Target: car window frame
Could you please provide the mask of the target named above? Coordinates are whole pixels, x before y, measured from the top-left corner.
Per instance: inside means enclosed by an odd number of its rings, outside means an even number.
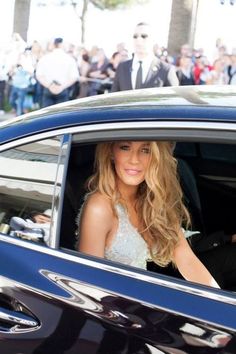
[[[165,123],[161,126],[157,124],[158,126],[154,127],[156,124],[151,124],[154,122],[144,123],[134,122],[136,123],[128,123],[124,127],[124,123],[120,123],[102,124],[97,131],[90,128],[88,133],[79,127],[71,132],[72,136],[72,146],[74,143],[89,144],[103,141],[128,139],[143,140],[154,140],[154,136],[156,140],[171,140],[189,142],[216,142],[221,143],[236,144],[236,127],[235,123],[226,124],[226,123],[218,124],[220,123],[202,123],[198,124],[198,122],[192,126],[192,123],[188,124],[184,122],[182,126],[176,125],[180,122],[165,125]],[[60,250],[74,254],[75,251],[60,247]],[[93,259],[93,256],[85,255],[89,259]],[[153,128],[147,127],[150,123]],[[105,125],[107,129],[102,129]],[[110,129],[112,125],[114,130]],[[195,130],[197,126],[197,131]]]
[[[9,150],[17,148],[25,145],[34,143],[57,137],[61,137],[61,144],[59,153],[57,157],[56,171],[55,176],[56,174],[55,181],[53,186],[52,203],[52,213],[54,221],[50,226],[50,240],[48,246],[52,248],[56,248],[57,236],[58,228],[57,226],[60,209],[58,207],[58,199],[59,201],[63,189],[64,173],[64,169],[67,168],[69,152],[68,152],[70,145],[70,134],[50,134],[44,133],[42,134],[34,135],[30,137],[25,137],[18,140],[4,144],[0,146],[0,153]],[[65,162],[63,169],[61,173],[61,180],[59,180],[60,175],[59,170],[63,157]],[[20,239],[18,240],[23,242],[22,245],[30,241],[25,241]],[[5,236],[12,238],[9,234]],[[45,243],[41,245],[45,248]]]
[[[56,220],[52,230],[52,240],[49,246],[58,250],[60,241],[60,220],[63,204],[63,197],[65,190],[65,186],[70,150],[73,139],[76,135],[79,143],[89,143],[101,141],[127,139],[134,139],[138,140],[147,139],[147,133],[149,140],[156,140],[193,141],[195,139],[200,142],[208,142],[214,138],[214,142],[231,143],[236,143],[236,122],[225,122],[183,121],[151,121],[147,119],[146,121],[118,122],[84,125],[55,129],[51,131],[43,132],[4,143],[0,147],[0,152],[12,148],[22,145],[58,136],[64,136],[68,141],[68,146],[65,158],[65,163],[61,185],[61,193],[57,196],[55,204],[55,212],[54,216]]]

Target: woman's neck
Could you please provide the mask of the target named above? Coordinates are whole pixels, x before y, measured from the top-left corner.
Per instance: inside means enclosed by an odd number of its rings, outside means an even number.
[[[123,200],[128,204],[133,203],[135,202],[137,198],[137,194],[138,186],[123,185],[123,184],[118,183],[118,188],[120,195],[122,199]]]

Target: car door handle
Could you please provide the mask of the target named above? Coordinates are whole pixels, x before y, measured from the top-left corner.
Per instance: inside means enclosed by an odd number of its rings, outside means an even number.
[[[11,325],[17,325],[21,327],[35,328],[36,327],[40,324],[32,317],[23,313],[17,311],[5,309],[1,307],[0,308],[0,327],[4,327],[2,323],[6,323],[8,328],[10,324]]]

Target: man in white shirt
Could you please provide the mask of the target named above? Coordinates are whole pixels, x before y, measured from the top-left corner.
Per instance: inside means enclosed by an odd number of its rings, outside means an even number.
[[[178,85],[178,79],[176,75],[175,69],[173,66],[162,61],[158,58],[154,56],[153,47],[155,41],[150,27],[148,24],[141,22],[135,28],[133,36],[134,52],[133,58],[122,63],[118,66],[112,88],[112,91],[118,91],[151,87],[170,86]]]
[[[77,65],[75,59],[64,51],[62,47],[63,46],[63,42],[62,38],[56,38],[54,41],[54,47],[53,51],[47,54],[40,59],[37,65],[36,72],[36,77],[44,89],[43,91],[42,106],[45,107],[58,103],[64,102],[69,99],[69,89],[79,78],[79,73]]]

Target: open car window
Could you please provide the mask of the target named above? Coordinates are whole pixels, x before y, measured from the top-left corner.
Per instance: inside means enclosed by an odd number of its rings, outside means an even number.
[[[219,272],[214,268],[217,261],[217,255],[221,252],[222,256],[225,252],[230,251],[230,247],[235,250],[236,256],[236,243],[231,243],[231,236],[236,233],[235,213],[236,197],[236,161],[231,157],[235,154],[236,145],[232,144],[217,144],[198,142],[177,142],[174,154],[178,167],[178,173],[183,193],[184,202],[190,213],[192,222],[191,231],[197,231],[185,235],[194,251],[211,272]],[[77,227],[76,222],[76,218],[83,203],[86,192],[86,182],[88,178],[94,172],[94,156],[96,143],[81,144],[75,143],[72,145],[66,181],[61,227],[60,247],[64,249],[76,250]],[[163,268],[158,266],[152,262],[148,262],[147,269],[150,271],[176,277],[181,277],[176,268],[170,266]],[[236,278],[231,269],[226,269],[224,279],[220,279],[221,273],[218,280],[222,282],[224,288],[228,290],[236,290]],[[216,153],[220,150],[221,154]]]

